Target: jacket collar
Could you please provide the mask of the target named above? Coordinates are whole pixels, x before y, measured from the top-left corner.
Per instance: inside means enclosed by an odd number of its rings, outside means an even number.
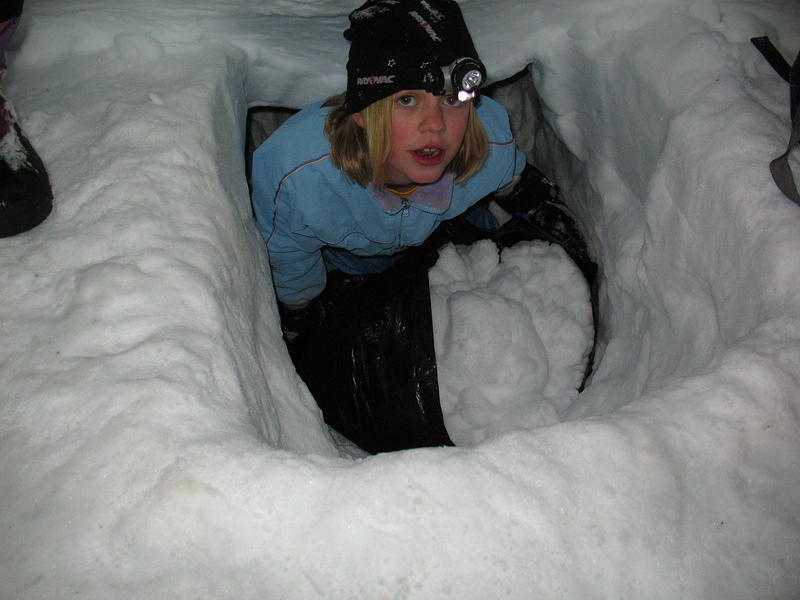
[[[454,181],[454,173],[447,172],[436,182],[419,186],[411,195],[403,198],[383,188],[377,189],[370,186],[374,196],[378,201],[384,211],[391,215],[398,214],[405,206],[412,206],[427,213],[441,214],[449,208],[452,196]]]

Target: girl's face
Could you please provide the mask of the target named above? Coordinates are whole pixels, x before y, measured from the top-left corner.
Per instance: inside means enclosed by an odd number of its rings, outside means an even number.
[[[470,111],[470,101],[461,102],[454,96],[438,96],[422,90],[404,90],[393,95],[392,126],[392,143],[387,163],[388,185],[397,186],[432,183],[439,180],[461,147],[467,127]],[[353,116],[359,125],[363,125],[360,113]]]

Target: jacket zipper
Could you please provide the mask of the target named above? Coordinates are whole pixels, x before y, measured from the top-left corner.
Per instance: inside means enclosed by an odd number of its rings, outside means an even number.
[[[402,198],[402,209],[400,215],[400,221],[398,227],[397,237],[397,241],[396,245],[399,247],[405,247],[404,238],[404,223],[409,214],[410,208],[409,202],[406,198]]]

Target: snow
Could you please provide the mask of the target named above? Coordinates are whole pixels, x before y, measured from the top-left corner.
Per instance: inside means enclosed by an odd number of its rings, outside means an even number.
[[[484,240],[467,247],[448,245],[441,250],[439,259],[429,273],[433,329],[440,399],[446,428],[453,442],[460,446],[471,446],[504,432],[555,424],[577,395],[585,374],[593,339],[592,313],[588,286],[581,272],[561,247],[543,242],[521,242],[499,253],[494,241]]]
[[[55,190],[55,213],[30,233],[0,240],[0,532],[0,598],[169,598],[792,598],[800,595],[800,414],[800,210],[777,190],[766,166],[788,142],[788,87],[749,44],[749,37],[767,34],[788,58],[800,49],[800,8],[794,1],[463,0],[464,14],[494,81],[530,69],[495,95],[509,106],[520,145],[560,185],[601,264],[600,316],[596,369],[583,392],[553,418],[455,448],[415,450],[360,459],[341,456],[283,347],[263,247],[250,216],[244,157],[246,108],[261,105],[298,108],[344,87],[346,12],[355,7],[337,0],[206,1],[28,0],[4,82],[22,123],[48,167]]]

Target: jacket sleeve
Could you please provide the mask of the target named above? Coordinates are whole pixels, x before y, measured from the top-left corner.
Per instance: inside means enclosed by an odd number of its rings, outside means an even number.
[[[510,126],[508,114],[505,108],[500,104],[488,98],[482,98],[482,107],[478,111],[487,133],[490,147],[490,156],[487,162],[487,170],[494,173],[494,177],[498,177],[495,191],[511,184],[516,177],[520,175],[526,164],[526,155],[516,146]]]
[[[479,171],[464,182],[455,185],[453,201],[450,207],[442,216],[447,219],[457,216],[466,210],[476,202],[487,195],[496,192],[513,183],[515,177],[522,172],[526,164],[526,156],[516,145],[512,133],[507,112],[503,106],[489,98],[483,97],[477,111],[488,137],[489,151],[486,161]]]
[[[253,170],[253,206],[259,230],[266,244],[276,296],[281,303],[293,305],[313,299],[322,292],[326,284],[326,271],[321,252],[324,243],[313,235],[306,226],[302,206],[307,204],[302,197],[303,192],[290,175],[271,177],[263,156],[255,156]]]
[[[521,174],[526,164],[526,155],[517,147],[515,143],[511,142],[506,144],[490,144],[491,148],[490,152],[494,152],[497,156],[499,183],[495,191],[502,189],[513,184]]]

